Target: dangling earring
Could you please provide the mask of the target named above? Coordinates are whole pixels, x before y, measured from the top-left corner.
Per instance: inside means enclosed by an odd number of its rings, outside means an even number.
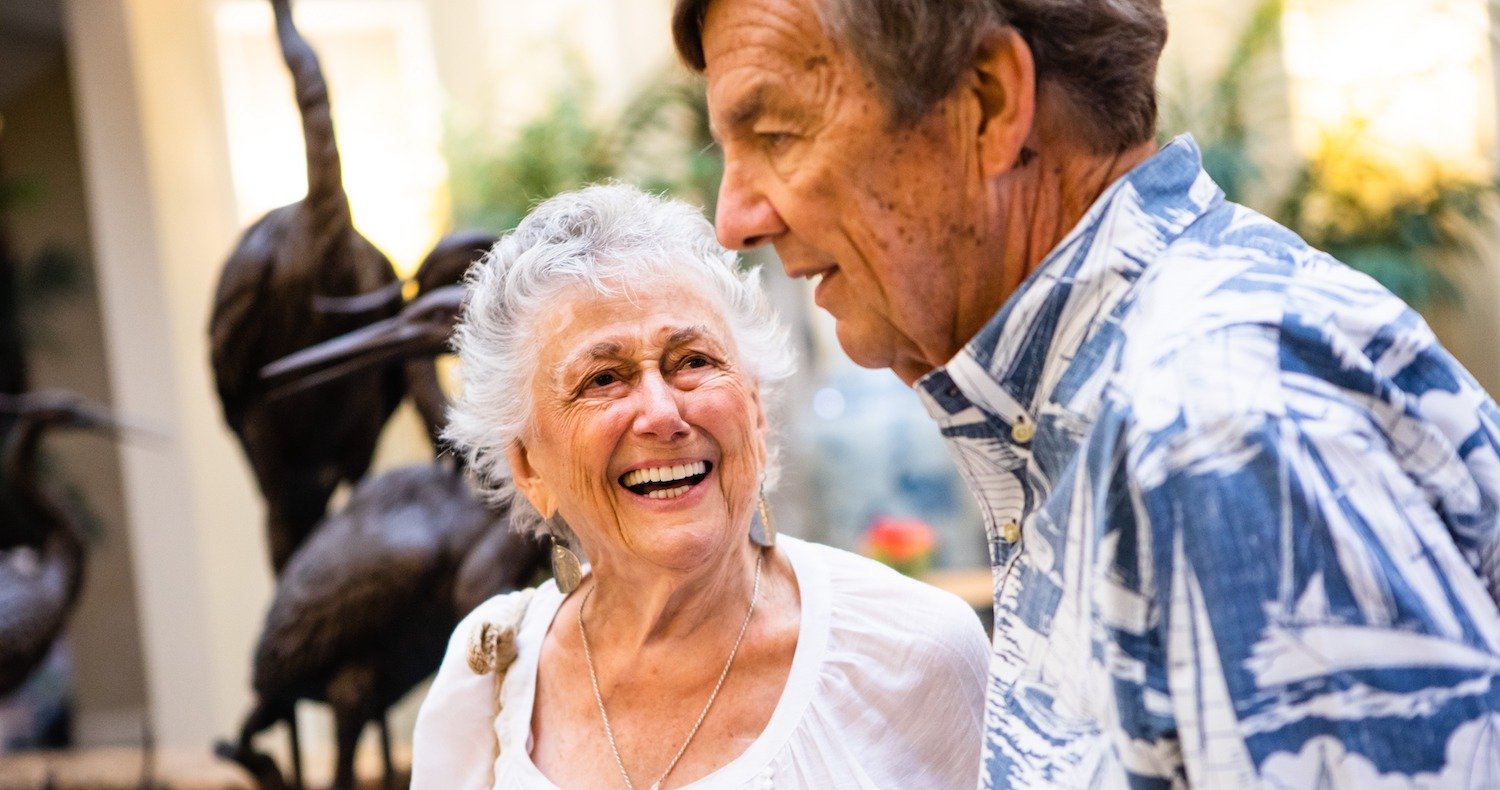
[[[769,507],[762,486],[762,491],[759,498],[758,509],[753,517],[749,535],[753,542],[763,547],[774,547],[776,542],[776,532],[772,521]]]
[[[575,590],[581,583],[583,575],[580,561],[577,555],[563,544],[557,537],[553,535],[552,539],[551,558],[552,572],[558,588],[565,596]]]

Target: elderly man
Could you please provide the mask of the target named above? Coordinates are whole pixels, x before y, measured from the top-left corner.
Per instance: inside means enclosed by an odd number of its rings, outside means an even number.
[[[678,0],[673,29],[683,59],[706,74],[710,117],[726,158],[717,219],[720,240],[734,249],[773,243],[789,275],[817,280],[816,302],[835,316],[840,343],[859,364],[889,368],[919,391],[983,508],[997,609],[981,784],[998,787],[1500,787],[1500,528],[1500,411],[1410,310],[1387,292],[1260,215],[1224,200],[1188,136],[1156,148],[1153,80],[1166,29],[1158,0]]]

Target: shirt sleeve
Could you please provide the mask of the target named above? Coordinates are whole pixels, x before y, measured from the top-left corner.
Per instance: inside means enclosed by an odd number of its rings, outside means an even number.
[[[1392,781],[1455,788],[1479,787],[1500,768],[1500,618],[1480,571],[1456,544],[1435,494],[1419,485],[1379,420],[1329,414],[1226,417],[1209,426],[1174,427],[1132,445],[1123,484],[1110,498],[1118,525],[1140,537],[1138,576],[1156,611],[1147,675],[1163,679],[1188,781],[1194,786],[1373,787]],[[1143,737],[1127,725],[1126,740]]]
[[[984,696],[990,651],[985,632],[974,610],[956,596],[903,576],[871,560],[824,547],[816,548],[829,562],[832,589],[829,647],[818,668],[818,687],[775,776],[775,787],[945,789],[977,786],[983,740]]]
[[[895,721],[906,720],[909,754],[920,756],[912,761],[922,768],[904,779],[902,787],[967,788],[977,786],[984,732],[984,693],[988,673],[989,645],[975,611],[955,597],[945,595],[946,600],[921,622],[910,622],[906,627],[925,631],[922,637],[911,639],[917,643],[910,660],[899,665],[910,673],[911,687],[902,701]]]

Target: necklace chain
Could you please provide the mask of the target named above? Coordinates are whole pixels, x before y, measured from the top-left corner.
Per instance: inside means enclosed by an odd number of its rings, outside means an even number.
[[[764,552],[758,552],[751,601],[748,609],[728,658],[705,705],[681,746],[661,774],[651,786],[651,790],[657,790],[674,768],[699,730],[714,702],[728,674],[756,607]],[[578,625],[592,687],[606,737],[625,786],[629,790],[634,790],[634,786],[624,766],[601,695],[584,622],[583,611],[595,588],[591,587],[578,609]]]

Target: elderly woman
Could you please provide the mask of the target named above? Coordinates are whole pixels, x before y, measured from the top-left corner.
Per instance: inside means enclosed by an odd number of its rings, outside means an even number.
[[[612,184],[554,197],[538,207],[472,271],[457,346],[466,388],[451,413],[448,437],[467,457],[480,482],[515,508],[517,528],[552,536],[558,576],[532,593],[492,599],[460,624],[418,719],[414,758],[415,787],[592,788],[946,788],[974,786],[978,764],[987,645],[976,615],[960,600],[856,555],[774,534],[763,496],[777,470],[765,409],[771,386],[790,372],[786,345],[752,273],[741,273],[696,210]],[[471,662],[473,650],[491,651],[497,631],[516,657],[508,666]],[[583,577],[569,569],[579,555],[589,560]]]

